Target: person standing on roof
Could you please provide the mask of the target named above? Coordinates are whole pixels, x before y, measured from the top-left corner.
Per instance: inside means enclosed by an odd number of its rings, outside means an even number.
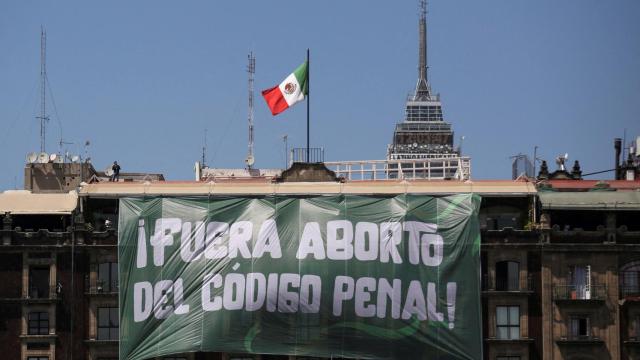
[[[120,167],[117,162],[118,161],[114,161],[114,162],[111,169],[112,169],[113,173],[111,179],[111,181],[115,182],[119,180]]]

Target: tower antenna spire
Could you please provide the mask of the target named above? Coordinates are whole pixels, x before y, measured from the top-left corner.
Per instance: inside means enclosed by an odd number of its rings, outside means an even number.
[[[414,100],[429,100],[431,90],[428,81],[427,45],[427,31],[426,24],[427,4],[427,0],[419,0],[419,44],[418,51],[419,55],[418,64],[418,80],[416,86],[414,97]]]
[[[248,153],[247,157],[245,161],[248,169],[251,169],[255,161],[254,154],[254,127],[253,123],[254,113],[254,85],[255,63],[255,57],[251,51],[248,56],[248,63],[247,67],[248,79],[248,128],[249,132],[248,145]]]
[[[35,117],[40,120],[40,151],[45,153],[46,141],[46,123],[49,119],[46,113],[46,83],[47,79],[46,70],[46,32],[41,25],[41,65],[40,80],[41,100],[41,109],[40,116]]]

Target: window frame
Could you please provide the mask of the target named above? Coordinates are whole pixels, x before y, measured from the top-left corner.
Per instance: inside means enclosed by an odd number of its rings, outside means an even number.
[[[97,284],[96,288],[101,287],[101,291],[106,293],[111,292],[117,292],[119,287],[118,280],[118,263],[113,261],[104,261],[97,264]],[[107,268],[106,270],[106,275],[102,270],[105,264]]]
[[[520,291],[520,262],[513,260],[504,260],[495,262],[495,278],[496,276],[495,289],[497,291]],[[499,276],[498,270],[503,268],[504,265],[506,273],[503,274],[501,270],[500,274],[505,276]],[[513,275],[510,267],[515,264],[515,272]]]
[[[49,315],[48,311],[32,311],[27,314],[27,335],[49,335],[50,327],[49,319]],[[42,316],[44,314],[46,315],[46,319],[43,319]],[[37,314],[37,319],[32,318],[32,316],[36,317]],[[36,330],[32,332],[32,329]]]
[[[98,340],[118,340],[119,332],[119,321],[118,306],[101,306],[97,308],[96,315],[96,327],[97,325],[96,338]],[[104,320],[101,315],[105,309],[107,312],[106,326]],[[115,313],[116,324],[113,324],[112,322],[114,314]],[[105,334],[100,330],[107,330],[106,337],[100,334]]]
[[[521,314],[519,305],[497,305],[495,308],[495,322],[496,338],[500,340],[517,340],[521,339],[521,327],[520,318]],[[500,324],[498,312],[502,308],[506,309],[506,324]],[[516,315],[517,322],[513,323],[511,317],[511,309],[517,309],[517,317]],[[506,329],[506,337],[501,336],[501,330],[502,328]],[[518,330],[516,332],[517,336],[513,337],[512,332],[513,328]]]
[[[570,339],[589,339],[593,337],[591,326],[591,317],[587,314],[571,314],[569,317],[569,323],[568,330]],[[585,325],[586,335],[579,334],[580,330],[580,320],[586,320],[586,327]],[[577,321],[577,333],[574,334],[574,321]]]

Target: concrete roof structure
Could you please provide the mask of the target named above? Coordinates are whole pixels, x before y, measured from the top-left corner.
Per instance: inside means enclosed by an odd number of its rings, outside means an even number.
[[[0,194],[0,214],[8,212],[14,215],[66,215],[70,214],[76,209],[78,202],[78,194],[74,191],[67,193],[32,193],[27,190],[8,190]]]
[[[542,191],[538,193],[540,200],[543,209],[556,210],[600,210],[604,209],[619,210],[640,210],[640,191],[598,191],[576,192],[564,192]]]
[[[510,196],[519,195],[524,196],[536,194],[536,188],[532,182],[505,180],[477,181],[426,181],[416,180],[410,181],[390,180],[339,182],[298,182],[282,183],[262,181],[241,181],[237,180],[220,182],[156,182],[134,183],[106,183],[84,184],[79,189],[79,196],[98,197],[154,196],[242,195],[324,195],[347,194],[361,195],[374,194],[387,194],[391,195],[406,193],[432,195],[464,193],[474,193],[486,196]]]

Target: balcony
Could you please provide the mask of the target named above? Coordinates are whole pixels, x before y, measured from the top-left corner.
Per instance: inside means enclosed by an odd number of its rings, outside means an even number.
[[[637,348],[640,347],[640,338],[636,336],[631,336],[626,339],[623,340],[623,344],[628,347],[633,347]]]
[[[636,244],[640,243],[640,231],[628,231],[627,225],[623,225],[616,230],[617,238],[617,243],[630,244]]]
[[[59,288],[53,285],[46,288],[33,286],[29,288],[29,293],[25,296],[23,296],[22,300],[31,303],[44,303],[61,300],[62,294],[62,287]]]
[[[555,340],[558,345],[576,345],[580,346],[589,345],[603,345],[605,341],[596,336],[590,335],[566,335],[568,336],[563,336]]]
[[[87,232],[86,237],[84,241],[85,245],[110,246],[117,246],[117,228],[112,228],[102,231],[93,231]]]
[[[482,278],[482,290],[483,294],[489,295],[493,294],[497,295],[516,294],[524,294],[528,295],[533,293],[535,289],[535,281],[531,275],[527,277],[525,285],[520,281],[511,283],[506,279],[499,279],[495,282],[488,274],[484,274]]]
[[[100,285],[96,285],[98,286],[92,286],[88,287],[88,289],[85,293],[85,295],[96,296],[118,296],[118,287],[104,287]]]
[[[602,226],[598,226],[598,230],[586,230],[578,228],[562,230],[559,225],[554,225],[551,230],[551,243],[563,243],[572,244],[576,243],[585,244],[599,244],[607,242],[607,233]]]
[[[607,289],[606,285],[595,285],[591,284],[590,286],[584,285],[553,285],[553,300],[557,302],[604,302],[607,297]]]
[[[64,231],[60,229],[49,230],[45,229],[36,230],[30,229],[22,229],[17,227],[13,230],[0,230],[0,236],[4,245],[33,246],[58,246],[70,243],[73,234],[69,231]]]
[[[503,244],[507,243],[512,244],[535,244],[540,242],[541,236],[539,231],[535,230],[518,230],[510,227],[506,227],[500,230],[493,230],[483,229],[481,230],[482,240],[482,244]]]

